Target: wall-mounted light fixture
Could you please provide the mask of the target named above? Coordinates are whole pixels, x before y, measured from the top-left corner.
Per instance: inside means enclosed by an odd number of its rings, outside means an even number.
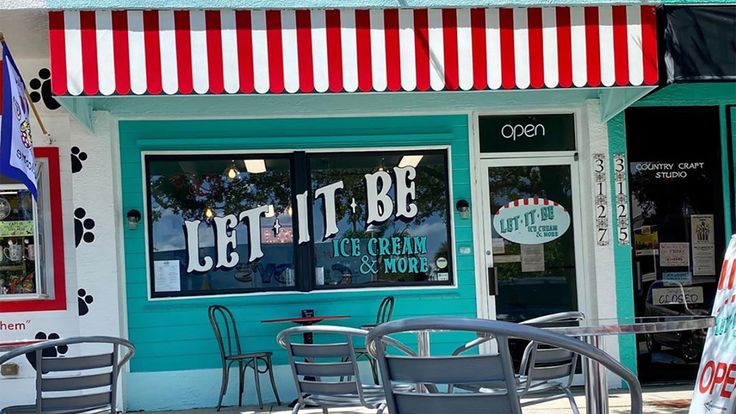
[[[456,204],[456,208],[458,212],[461,219],[468,219],[470,216],[470,206],[467,200],[463,199],[459,200],[458,200]]]
[[[127,212],[127,218],[128,228],[131,230],[135,230],[142,217],[140,211],[136,209],[132,209]]]

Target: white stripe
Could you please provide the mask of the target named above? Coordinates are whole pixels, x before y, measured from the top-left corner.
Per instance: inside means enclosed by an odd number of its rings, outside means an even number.
[[[343,74],[343,88],[348,92],[355,92],[358,88],[358,75],[357,52],[357,35],[355,19],[357,12],[353,9],[341,9],[340,15],[341,25],[342,66]]]
[[[147,90],[146,62],[145,57],[145,46],[143,24],[143,12],[139,10],[135,11],[127,11],[128,23],[128,35],[130,62],[131,91],[136,95],[144,94]]]
[[[95,15],[97,54],[98,74],[99,90],[102,95],[112,95],[115,91],[115,73],[113,39],[111,16],[111,11],[107,10],[105,11],[96,11]]]
[[[176,46],[174,16],[173,11],[169,10],[159,10],[159,28],[160,54],[162,78],[162,88],[165,94],[173,94],[177,93],[178,89],[177,54]]]
[[[72,95],[80,95],[83,91],[83,75],[81,45],[80,16],[79,11],[64,11],[64,17],[65,39],[65,50],[67,70],[67,90]]]
[[[641,6],[627,6],[627,38],[628,54],[629,76],[629,83],[632,85],[641,85],[643,82],[643,57],[642,38],[641,15]]]
[[[599,6],[599,30],[600,46],[601,68],[601,81],[604,86],[611,86],[615,84],[614,42],[612,16],[612,6]]]
[[[543,58],[544,70],[544,82],[546,87],[553,88],[557,86],[559,81],[558,50],[557,45],[556,9],[552,7],[544,7],[542,11]]]
[[[434,9],[428,10],[428,25],[430,72],[430,85],[433,90],[441,90],[445,88],[444,71],[444,50],[443,35],[442,10]]]
[[[571,27],[572,75],[574,85],[580,87],[586,86],[587,80],[586,44],[585,33],[585,20],[583,7],[573,7],[570,9]]]
[[[513,8],[514,32],[514,50],[515,76],[516,86],[522,89],[528,88],[530,84],[529,49],[528,16],[526,8]]]
[[[313,10],[311,13],[312,37],[313,69],[315,91],[320,92],[324,92],[328,90],[329,86],[328,60],[327,49],[326,24],[325,10]]]
[[[287,92],[292,93],[297,92],[300,86],[299,71],[297,42],[296,21],[295,10],[284,9],[280,11],[281,15],[282,37],[282,50],[284,78],[284,87]]]
[[[257,93],[267,93],[270,87],[267,37],[265,11],[263,10],[253,10],[251,13],[251,19],[253,50],[254,74],[254,88]]]
[[[370,9],[370,28],[372,84],[374,91],[384,91],[387,87],[387,79],[386,56],[385,43],[384,20],[383,10],[377,9]]]
[[[486,23],[487,73],[488,85],[490,89],[499,89],[502,84],[502,70],[501,59],[500,36],[499,9],[496,8],[486,9]]]
[[[471,25],[470,9],[464,8],[457,10],[457,20],[458,62],[459,87],[464,90],[472,89],[474,84],[473,73],[473,49]]]
[[[209,90],[208,57],[207,52],[206,26],[205,15],[203,10],[190,10],[190,34],[191,44],[192,66],[193,88],[196,93],[201,94],[206,94]]]
[[[404,90],[409,91],[415,90],[417,85],[416,74],[416,59],[414,21],[414,10],[406,9],[399,9],[399,36],[401,81],[401,85]]]
[[[237,93],[240,87],[239,80],[239,70],[237,40],[236,23],[234,10],[220,10],[221,20],[221,26],[223,77],[224,90],[228,93]]]

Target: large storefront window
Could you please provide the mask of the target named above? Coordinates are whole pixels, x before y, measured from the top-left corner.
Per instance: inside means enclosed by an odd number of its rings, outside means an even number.
[[[148,248],[151,297],[190,296],[267,291],[414,285],[439,285],[452,283],[449,194],[447,156],[445,151],[404,151],[400,152],[363,152],[212,155],[146,155],[149,233]]]
[[[718,107],[689,107],[685,108],[636,108],[627,110],[626,115],[633,238],[633,264],[636,316],[708,315],[712,309],[718,274],[725,247],[719,118]],[[695,377],[706,331],[685,332],[643,335],[639,337],[640,375],[643,381],[681,380],[692,381]]]

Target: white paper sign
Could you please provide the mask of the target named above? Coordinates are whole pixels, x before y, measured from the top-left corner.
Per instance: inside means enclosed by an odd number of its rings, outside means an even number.
[[[736,302],[734,298],[736,294],[736,235],[733,235],[727,249],[719,280],[712,314],[716,319],[716,326],[709,329],[706,339],[689,414],[730,414],[736,412]]]
[[[676,287],[658,288],[652,289],[652,300],[654,305],[692,304],[704,303],[703,286],[697,286],[695,287]]]
[[[716,275],[715,260],[715,243],[714,216],[709,214],[707,215],[691,215],[692,254],[693,256],[693,275]]]
[[[676,267],[680,266],[685,267],[689,267],[690,263],[690,243],[680,243],[660,242],[660,266],[665,267]]]
[[[154,261],[154,284],[156,292],[177,292],[181,291],[181,285],[180,264],[179,260],[161,260],[159,261]]]
[[[545,270],[544,249],[544,244],[532,245],[521,244],[520,246],[521,260],[521,272],[541,272]]]

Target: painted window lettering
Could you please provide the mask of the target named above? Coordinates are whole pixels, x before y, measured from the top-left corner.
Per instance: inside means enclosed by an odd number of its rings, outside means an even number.
[[[506,139],[511,139],[515,141],[519,138],[533,138],[539,136],[545,136],[546,132],[543,124],[525,124],[527,125],[517,124],[514,125],[506,124],[501,127],[501,135]]]

